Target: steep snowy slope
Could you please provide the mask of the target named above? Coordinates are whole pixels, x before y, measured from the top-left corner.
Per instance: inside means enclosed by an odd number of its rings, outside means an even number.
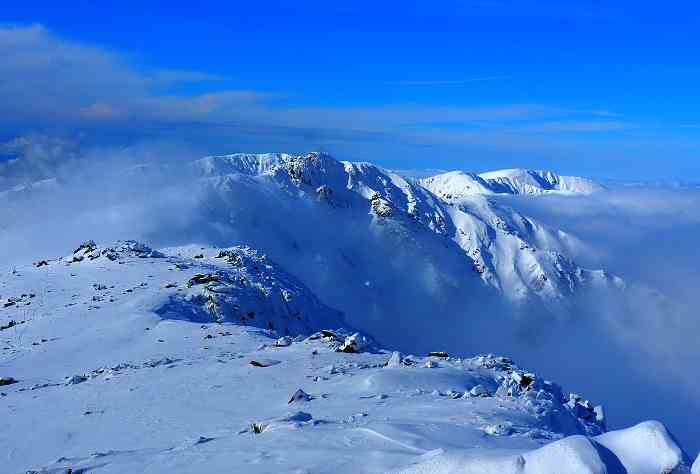
[[[302,207],[312,205],[332,211],[333,216],[373,229],[400,245],[416,249],[416,253],[431,256],[448,280],[465,279],[464,274],[450,274],[444,260],[436,258],[436,246],[451,249],[447,258],[458,258],[485,282],[513,302],[522,303],[537,301],[554,309],[563,304],[579,290],[594,287],[620,287],[622,281],[601,271],[583,270],[564,255],[579,242],[564,233],[548,228],[510,209],[496,204],[481,194],[489,184],[479,176],[455,172],[415,182],[368,163],[339,162],[323,152],[303,155],[249,155],[239,154],[205,158],[195,164],[200,175],[208,179],[213,191],[223,195],[222,203],[240,201],[232,196],[242,189],[247,188],[246,194],[253,194],[255,189],[273,193],[280,206],[296,206],[289,199],[299,200]],[[552,183],[565,182],[555,175],[544,174]],[[279,196],[278,190],[282,190],[286,196]]]
[[[20,266],[0,277],[0,397],[2,472],[27,472],[176,473],[227,472],[497,472],[502,473],[609,472],[688,472],[689,460],[660,423],[650,422],[619,432],[605,432],[605,412],[581,396],[565,394],[559,386],[519,367],[508,358],[489,355],[465,358],[439,353],[406,356],[381,349],[368,337],[343,328],[342,315],[322,303],[308,288],[257,250],[246,247],[218,248],[190,246],[154,250],[133,240],[102,247],[88,241],[67,256]]]
[[[354,286],[372,282],[373,261],[380,257],[395,267],[398,261],[416,261],[423,273],[434,275],[432,286],[475,295],[483,292],[475,280],[480,280],[510,301],[519,304],[542,304],[556,311],[581,290],[593,287],[617,287],[621,282],[601,271],[582,270],[568,256],[581,244],[573,237],[545,226],[488,198],[505,185],[494,185],[498,173],[481,175],[452,172],[416,182],[368,163],[341,162],[324,153],[300,154],[240,154],[207,157],[182,168],[173,166],[134,166],[122,171],[82,197],[71,196],[68,190],[87,186],[83,183],[48,181],[0,195],[0,200],[8,203],[6,227],[29,211],[35,216],[44,206],[41,201],[63,194],[67,198],[56,200],[69,210],[84,199],[93,202],[91,219],[98,219],[99,205],[113,206],[104,212],[115,217],[126,213],[119,208],[126,205],[123,186],[145,196],[166,189],[160,199],[175,200],[172,194],[186,196],[187,218],[177,222],[186,238],[175,241],[155,235],[155,241],[182,244],[197,239],[211,243],[246,243],[262,249],[280,259],[314,249],[314,263],[321,267],[298,276],[315,289],[313,277],[327,270],[329,279],[337,272],[346,273]],[[584,180],[557,176],[551,173],[501,173],[516,193],[536,184],[540,189],[585,190]],[[26,211],[11,211],[31,199],[36,207]],[[369,246],[376,250],[372,256],[362,251]]]
[[[476,194],[494,194],[494,191],[488,182],[487,182],[477,174],[460,171],[451,171],[419,180],[420,184],[438,196],[449,201],[462,198]]]

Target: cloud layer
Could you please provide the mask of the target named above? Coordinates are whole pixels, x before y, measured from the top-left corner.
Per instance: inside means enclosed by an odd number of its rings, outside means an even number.
[[[585,197],[548,197],[544,199],[507,198],[510,204],[536,218],[576,235],[587,244],[576,257],[579,263],[593,267],[602,267],[623,277],[628,287],[620,298],[587,302],[595,311],[590,313],[591,321],[577,328],[571,345],[562,345],[561,349],[571,354],[580,348],[582,371],[601,379],[601,383],[588,383],[593,391],[610,400],[610,408],[626,423],[636,422],[644,411],[640,406],[646,404],[657,417],[670,424],[675,432],[694,450],[699,450],[697,426],[687,419],[700,411],[700,382],[692,375],[700,365],[697,337],[700,333],[699,299],[700,276],[697,271],[697,237],[700,233],[700,192],[696,189],[674,189],[666,187],[626,187],[618,183],[612,191]],[[577,344],[575,338],[590,340],[588,349],[596,348],[595,353],[610,356],[607,360],[586,352],[586,345]],[[563,381],[578,376],[578,372],[560,373],[555,366],[548,368]],[[618,378],[617,371],[624,366],[637,373],[632,378]],[[598,363],[599,373],[590,370]],[[547,366],[547,357],[540,362]]]
[[[242,90],[230,87],[231,80],[204,72],[166,70],[137,66],[127,54],[60,38],[41,25],[0,27],[0,118],[4,139],[32,133],[55,135],[97,143],[135,143],[145,140],[184,141],[212,151],[282,151],[326,148],[343,157],[380,161],[393,166],[399,157],[410,160],[421,155],[426,148],[439,151],[440,156],[465,159],[465,152],[501,157],[518,152],[542,157],[558,154],[577,154],[581,135],[609,133],[629,128],[631,124],[611,114],[527,102],[488,105],[456,106],[411,102],[358,106],[322,105],[322,98],[298,98],[293,91]],[[496,81],[508,76],[485,76],[466,80],[398,81],[394,85],[441,85]],[[377,87],[392,87],[379,81]]]

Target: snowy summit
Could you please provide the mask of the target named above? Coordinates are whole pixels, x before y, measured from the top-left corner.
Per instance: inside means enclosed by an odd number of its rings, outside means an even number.
[[[531,195],[554,194],[589,194],[606,189],[601,185],[588,179],[579,177],[558,175],[550,171],[541,170],[507,169],[477,174],[460,171],[453,171],[422,179],[421,184],[442,197],[452,200],[471,195],[478,194],[490,195],[503,194],[515,195],[522,194]]]

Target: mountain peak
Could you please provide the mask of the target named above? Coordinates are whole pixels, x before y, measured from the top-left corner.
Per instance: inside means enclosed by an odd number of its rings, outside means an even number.
[[[605,189],[602,185],[583,177],[559,175],[549,170],[535,170],[515,168],[492,171],[478,175],[487,182],[491,190],[497,194],[544,194],[551,193],[574,194],[588,194]]]

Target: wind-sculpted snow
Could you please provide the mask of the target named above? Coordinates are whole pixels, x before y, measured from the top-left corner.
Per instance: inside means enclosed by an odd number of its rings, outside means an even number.
[[[403,354],[382,349],[369,335],[338,327],[344,321],[288,273],[255,249],[239,246],[219,249],[191,245],[156,250],[132,240],[104,246],[87,240],[65,256],[22,265],[0,278],[1,303],[14,301],[10,306],[0,305],[0,377],[7,382],[0,387],[1,444],[4,448],[3,471],[10,472],[173,472],[404,472],[561,472],[562,465],[580,472],[687,472],[690,461],[660,423],[648,423],[619,432],[606,432],[604,409],[502,356],[480,355],[471,358],[449,354],[438,347],[428,354]]]
[[[571,436],[542,447],[516,455],[501,453],[483,458],[471,452],[463,454],[447,454],[439,453],[406,469],[396,471],[405,474],[429,473],[434,474],[533,474],[547,473],[588,474],[690,474],[689,459],[669,437],[668,433],[664,426],[657,422],[645,422],[625,430],[615,431],[591,438],[580,436]]]

